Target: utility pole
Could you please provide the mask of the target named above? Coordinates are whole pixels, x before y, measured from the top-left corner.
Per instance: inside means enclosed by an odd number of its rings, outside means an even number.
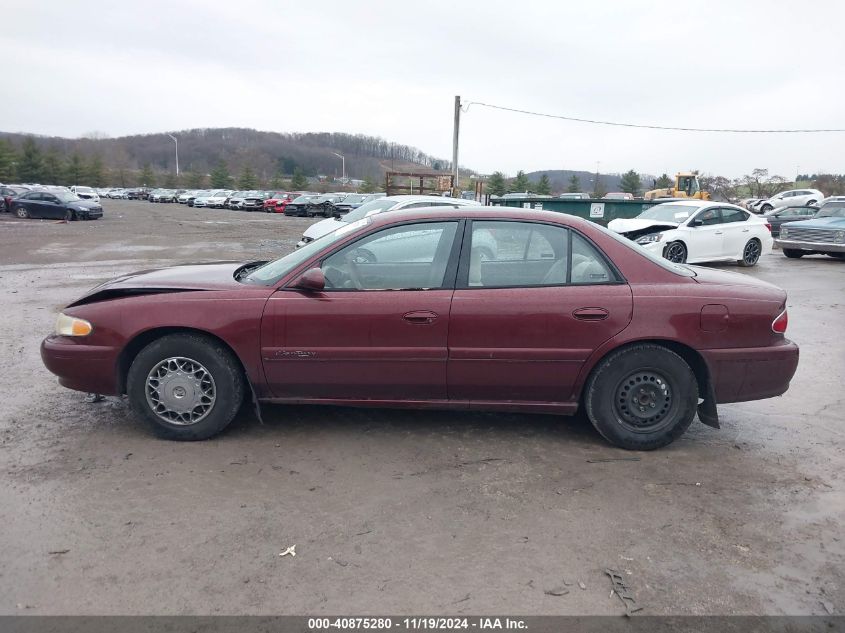
[[[168,133],[167,135],[175,142],[175,148],[176,170],[176,175],[178,179],[179,173],[178,149],[178,140],[175,136]]]
[[[459,137],[460,115],[461,109],[460,96],[455,96],[454,111],[453,142],[452,168],[453,174],[453,190],[459,188],[458,150],[459,144]]]

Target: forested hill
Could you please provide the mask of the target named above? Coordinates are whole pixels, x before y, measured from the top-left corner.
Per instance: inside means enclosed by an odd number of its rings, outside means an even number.
[[[345,155],[346,171],[348,177],[380,179],[385,169],[397,168],[449,169],[449,161],[437,159],[416,148],[365,135],[340,133],[280,133],[241,128],[212,128],[171,132],[178,138],[179,166],[181,173],[209,173],[222,161],[234,175],[248,166],[261,180],[269,180],[277,173],[292,174],[297,167],[307,175],[341,176],[342,162],[334,153]],[[10,141],[14,147],[21,148],[26,138],[33,138],[42,153],[66,162],[75,154],[83,161],[99,159],[107,172],[137,172],[145,165],[162,174],[175,172],[175,142],[165,133],[106,138],[96,135],[75,139],[0,132],[0,138]]]

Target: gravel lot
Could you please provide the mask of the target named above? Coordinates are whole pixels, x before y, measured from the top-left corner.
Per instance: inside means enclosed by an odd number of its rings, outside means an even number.
[[[717,431],[696,423],[681,440],[661,451],[633,454],[609,447],[585,420],[530,415],[371,410],[313,407],[265,407],[263,426],[248,409],[226,434],[205,443],[171,443],[153,438],[118,398],[86,405],[82,394],[62,389],[41,364],[37,345],[52,328],[56,311],[95,283],[134,270],[191,261],[266,258],[289,251],[311,220],[106,199],[104,220],[68,224],[0,217],[0,284],[10,328],[0,341],[0,374],[4,403],[0,412],[0,519],[4,541],[0,553],[0,614],[276,614],[422,613],[619,614],[624,611],[602,570],[621,569],[645,614],[821,614],[845,612],[845,446],[842,417],[845,370],[845,263],[821,256],[788,261],[777,252],[764,257],[757,268],[743,272],[778,284],[789,290],[790,336],[801,345],[802,361],[790,391],[780,399],[720,406],[723,428]],[[570,591],[560,597],[545,593],[562,586]],[[296,543],[296,558],[278,555]]]

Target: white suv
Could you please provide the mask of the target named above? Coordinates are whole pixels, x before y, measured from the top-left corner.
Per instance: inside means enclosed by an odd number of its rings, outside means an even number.
[[[411,195],[396,195],[372,200],[360,206],[338,219],[330,218],[318,222],[307,229],[298,243],[297,248],[326,235],[353,222],[372,215],[384,212],[426,207],[457,207],[479,206],[475,201],[437,196]]]
[[[808,206],[816,204],[825,197],[822,192],[814,189],[796,189],[782,192],[762,202],[755,205],[755,209],[762,213],[766,213],[776,208],[788,206]]]

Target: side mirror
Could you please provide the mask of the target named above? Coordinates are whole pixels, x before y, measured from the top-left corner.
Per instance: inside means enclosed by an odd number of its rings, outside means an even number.
[[[293,285],[296,288],[311,291],[322,291],[325,287],[325,277],[323,271],[319,268],[315,267],[304,272],[296,281]]]
[[[689,225],[691,228],[695,228],[701,226],[703,224],[701,220],[695,219],[690,222]]]

